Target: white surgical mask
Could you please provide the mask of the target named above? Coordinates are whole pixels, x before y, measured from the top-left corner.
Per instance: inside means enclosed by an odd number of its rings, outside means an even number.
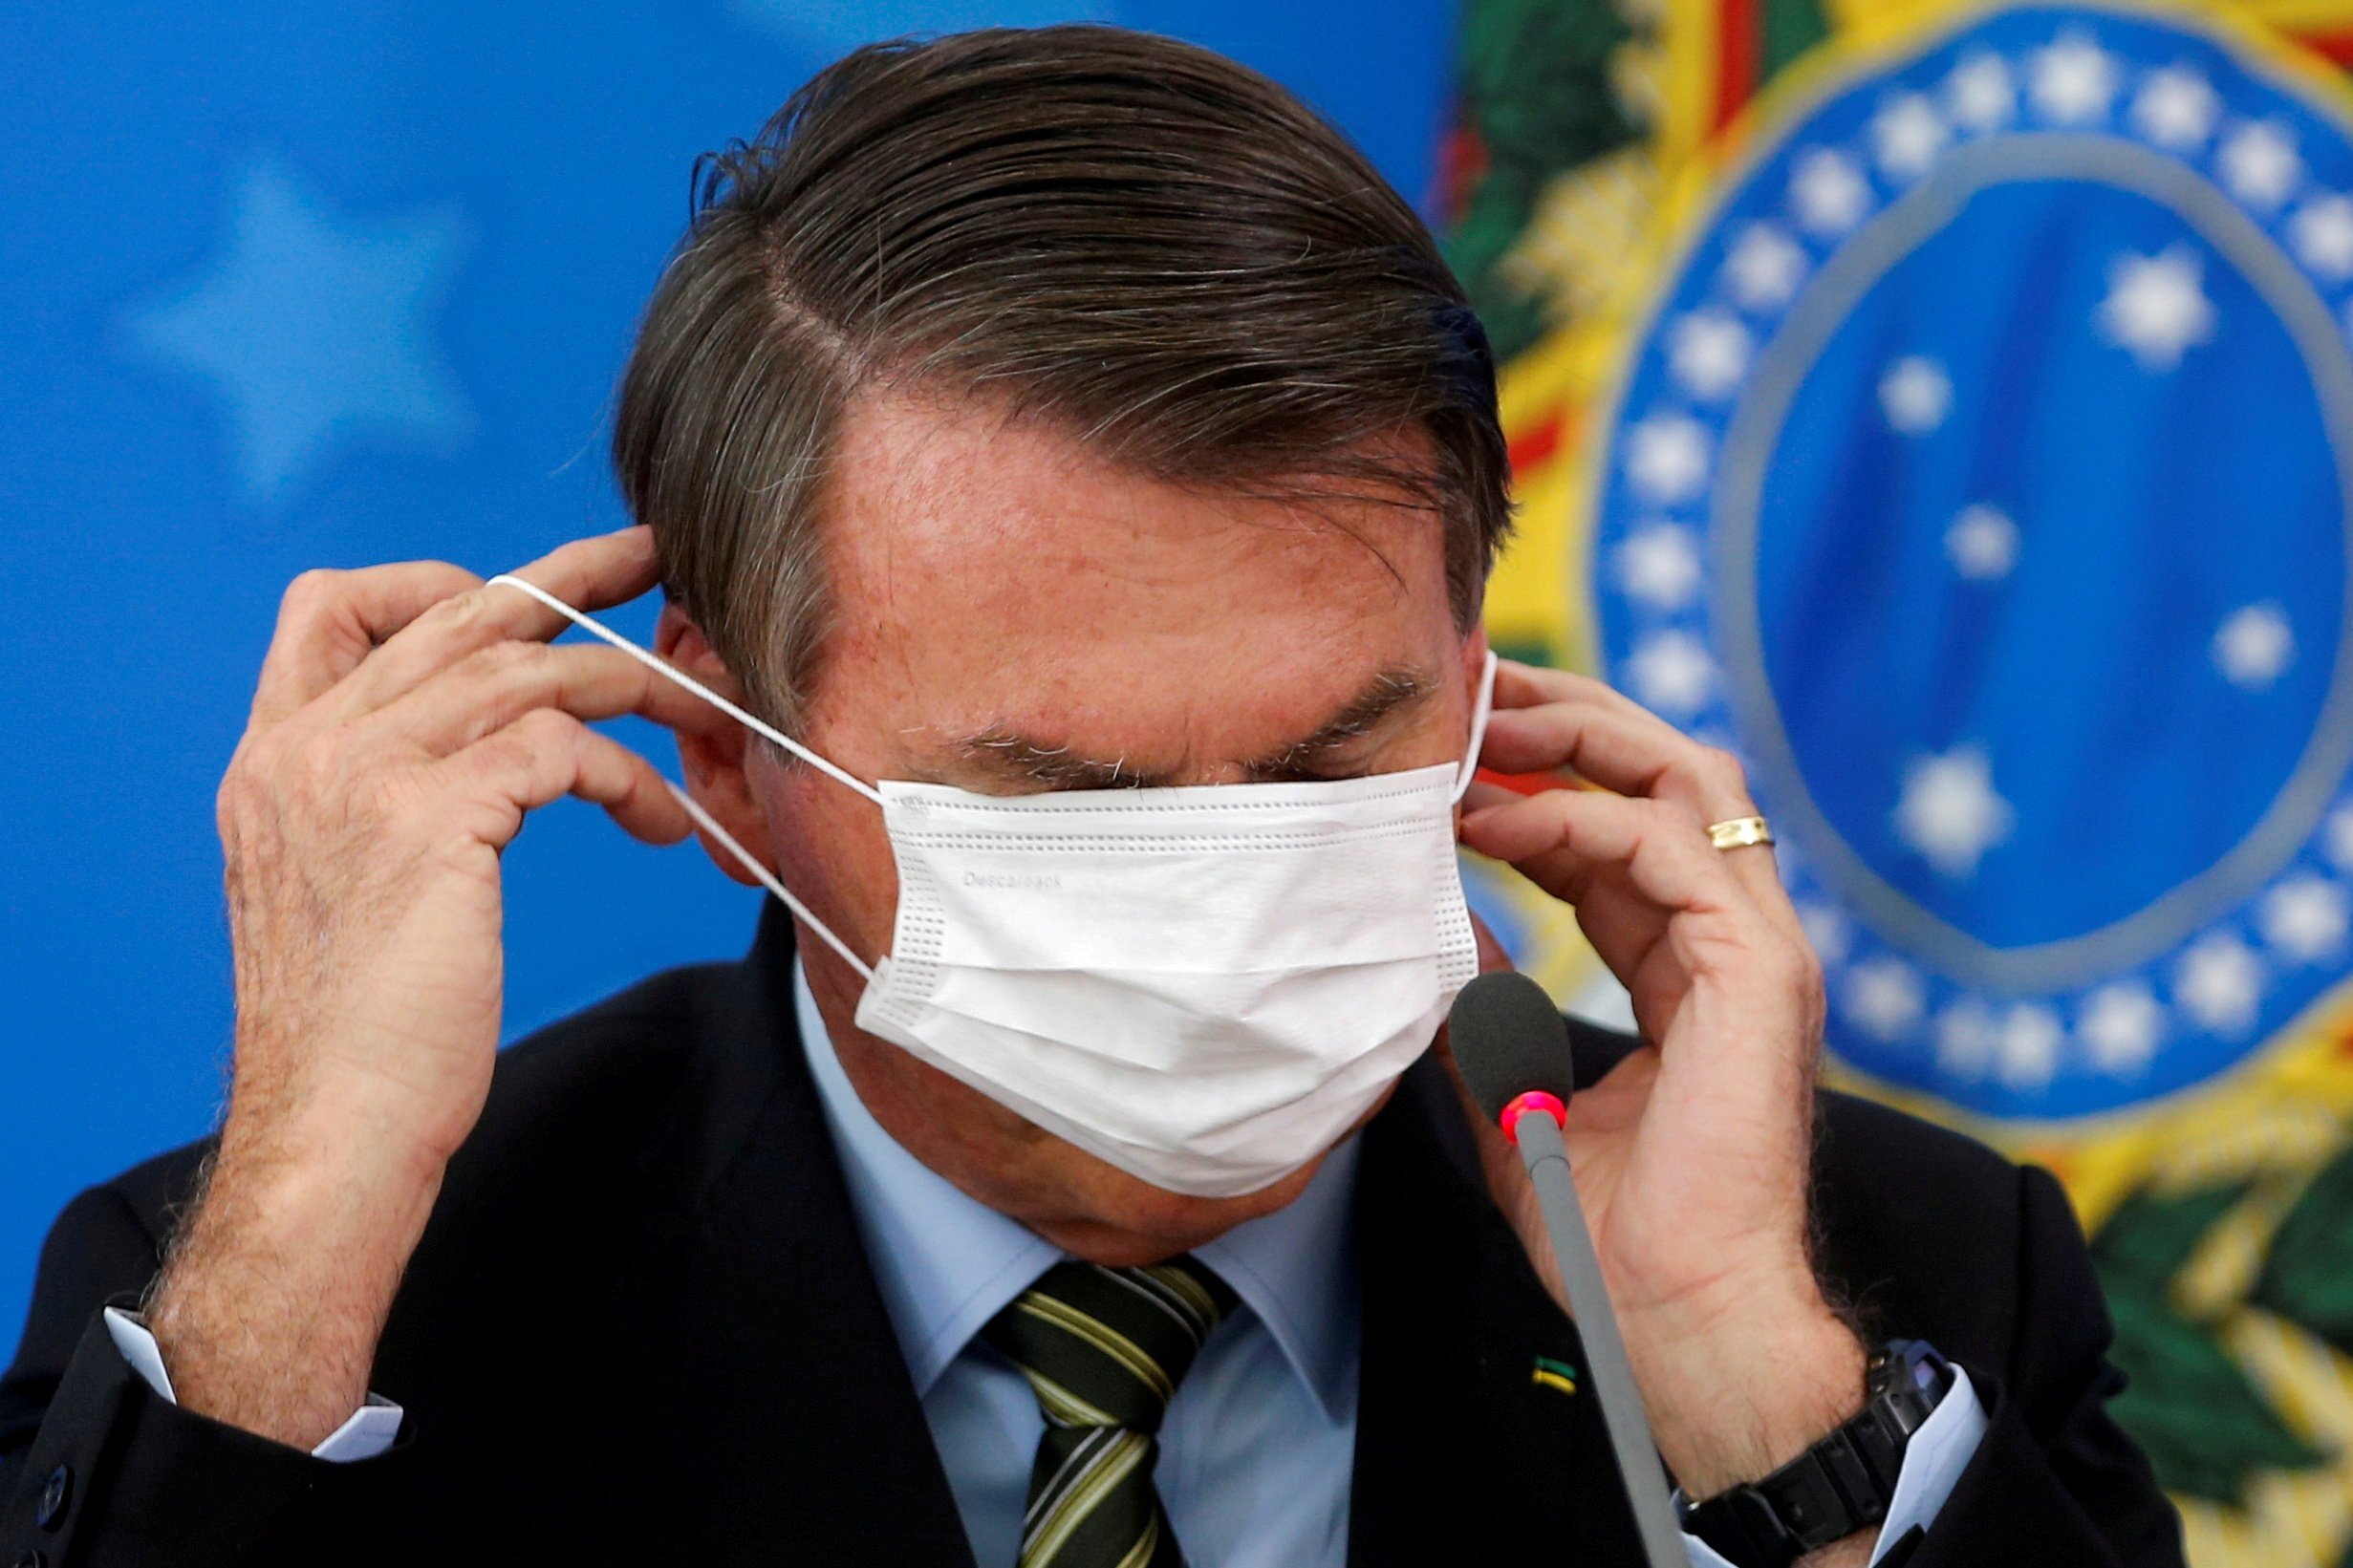
[[[499,577],[721,708],[765,738],[878,805],[896,862],[900,891],[890,954],[870,966],[688,798],[679,796],[695,822],[868,980],[854,1021],[1112,1166],[1170,1192],[1219,1198],[1257,1192],[1303,1167],[1342,1136],[1427,1046],[1456,993],[1477,974],[1478,956],[1456,857],[1453,808],[1471,780],[1491,702],[1495,656],[1486,663],[1468,755],[1461,763],[1335,782],[1092,790],[1004,798],[902,781],[869,784],[533,585]]]

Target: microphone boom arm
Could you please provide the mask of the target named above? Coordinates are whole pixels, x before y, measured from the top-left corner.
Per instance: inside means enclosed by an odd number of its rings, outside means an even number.
[[[1581,1339],[1591,1378],[1650,1568],[1688,1568],[1689,1560],[1641,1395],[1629,1361],[1574,1187],[1561,1128],[1547,1109],[1533,1109],[1517,1117],[1512,1133],[1538,1197]]]

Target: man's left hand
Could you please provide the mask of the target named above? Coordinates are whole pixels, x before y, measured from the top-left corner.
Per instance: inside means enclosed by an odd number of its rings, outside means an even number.
[[[1824,1002],[1820,969],[1765,847],[1715,849],[1707,826],[1755,814],[1741,768],[1590,677],[1503,662],[1481,763],[1515,776],[1565,770],[1587,784],[1525,796],[1484,783],[1469,794],[1459,838],[1572,905],[1587,938],[1630,994],[1644,1047],[1571,1100],[1566,1133],[1574,1177],[1662,1453],[1686,1493],[1699,1498],[1771,1473],[1852,1415],[1863,1402],[1865,1352],[1824,1297],[1808,1255],[1811,1120]],[[1527,1177],[1496,1128],[1478,1115],[1490,1185],[1556,1298],[1566,1303]]]

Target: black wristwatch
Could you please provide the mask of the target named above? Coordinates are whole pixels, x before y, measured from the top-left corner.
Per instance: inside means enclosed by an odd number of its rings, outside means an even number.
[[[1867,1405],[1862,1412],[1775,1473],[1695,1505],[1678,1490],[1673,1496],[1682,1527],[1738,1568],[1785,1568],[1800,1557],[1884,1520],[1910,1441],[1954,1381],[1950,1365],[1924,1341],[1891,1341],[1869,1362],[1867,1377]]]

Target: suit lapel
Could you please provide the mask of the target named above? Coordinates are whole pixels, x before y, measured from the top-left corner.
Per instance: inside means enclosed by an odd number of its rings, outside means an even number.
[[[1474,1145],[1439,1062],[1425,1056],[1367,1132],[1357,1203],[1365,1327],[1349,1559],[1352,1568],[1395,1568],[1479,1557],[1566,1562],[1593,1568],[1642,1560],[1596,1404],[1582,1376],[1583,1353],[1574,1326],[1546,1295],[1483,1185]],[[1539,1356],[1579,1370],[1575,1394],[1535,1379]]]
[[[855,1224],[843,1176],[799,1042],[790,996],[790,922],[770,907],[750,957],[735,972],[702,1026],[711,1076],[688,1096],[643,1163],[642,1262],[617,1304],[636,1340],[628,1358],[690,1504],[680,1522],[708,1543],[707,1562],[739,1563],[905,1561],[970,1568],[968,1544]]]

